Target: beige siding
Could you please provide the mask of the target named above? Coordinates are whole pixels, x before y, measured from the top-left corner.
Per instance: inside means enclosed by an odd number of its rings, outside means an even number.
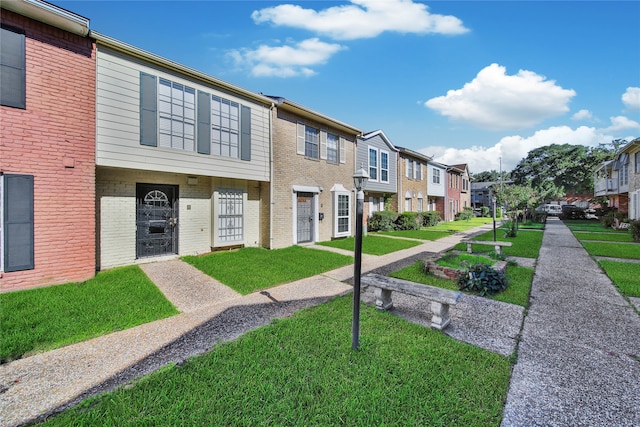
[[[100,166],[157,171],[194,175],[264,181],[269,181],[269,106],[258,104],[180,76],[131,58],[104,47],[99,47],[97,56],[96,145],[96,164]],[[141,71],[184,84],[199,90],[218,95],[251,108],[251,122],[252,146],[251,161],[198,154],[194,152],[140,145],[139,128],[139,77]]]

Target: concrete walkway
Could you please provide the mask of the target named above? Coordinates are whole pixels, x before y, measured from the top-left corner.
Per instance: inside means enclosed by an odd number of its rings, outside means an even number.
[[[502,423],[503,427],[520,426],[640,426],[640,317],[619,293],[609,279],[561,221],[549,217],[547,224],[533,282],[530,307],[524,325],[516,364],[513,373]]]
[[[349,265],[323,274],[242,296],[179,260],[170,260],[140,266],[165,294],[182,312],[178,315],[22,359],[0,366],[0,425],[4,427],[19,425],[65,409],[88,397],[124,384],[139,376],[152,372],[169,363],[179,363],[192,356],[209,350],[218,343],[234,339],[248,331],[269,323],[276,318],[286,317],[303,308],[322,303],[335,296],[350,293],[352,288],[347,282],[353,277],[353,266]],[[367,256],[363,258],[362,272],[401,268],[432,253],[447,250],[467,236],[490,229],[489,225],[379,257]],[[512,322],[520,324],[517,317]]]

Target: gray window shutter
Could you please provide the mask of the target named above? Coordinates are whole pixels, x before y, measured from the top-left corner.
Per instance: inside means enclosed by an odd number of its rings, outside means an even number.
[[[26,108],[26,76],[25,53],[25,35],[3,28],[0,31],[0,104],[6,106],[24,109]]]
[[[157,146],[157,85],[155,76],[141,72],[140,75],[140,145]]]
[[[211,96],[209,93],[198,91],[197,120],[198,120],[197,131],[197,152],[201,154],[210,154],[211,150]]]
[[[251,159],[251,108],[243,105],[241,108],[241,160],[250,161]]]
[[[4,176],[4,192],[3,196],[4,218],[3,226],[4,238],[4,271],[8,272],[34,269],[34,180],[32,175],[17,175],[9,174]]]

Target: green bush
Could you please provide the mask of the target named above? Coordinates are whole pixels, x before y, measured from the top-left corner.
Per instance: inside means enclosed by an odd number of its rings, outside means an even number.
[[[611,228],[615,223],[615,219],[618,219],[619,222],[626,222],[628,219],[624,213],[622,213],[615,211],[610,211],[601,217],[601,222],[605,228]]]
[[[546,224],[547,214],[546,212],[539,212],[537,211],[533,213],[533,219],[532,217],[533,222]]]
[[[482,206],[481,209],[481,217],[490,217],[491,215],[491,209],[487,206]]]
[[[395,229],[395,221],[398,215],[396,212],[388,211],[383,211],[374,212],[369,219],[368,224],[368,231],[391,231]]]
[[[395,221],[395,230],[418,230],[421,226],[421,222],[418,222],[418,217],[417,213],[413,212],[405,212],[400,214]]]
[[[458,285],[460,290],[474,292],[481,296],[492,295],[504,290],[508,285],[508,281],[504,273],[493,269],[490,265],[479,263],[471,266],[463,273],[459,276]]]
[[[473,216],[473,209],[470,207],[465,207],[463,211],[458,212],[455,216],[456,221],[457,220],[470,220]]]
[[[634,241],[639,242],[640,242],[640,220],[632,220],[634,221],[630,221],[630,230]]]
[[[427,211],[421,213],[423,220],[422,225],[427,227],[436,225],[441,221],[441,217],[440,212],[436,211]]]

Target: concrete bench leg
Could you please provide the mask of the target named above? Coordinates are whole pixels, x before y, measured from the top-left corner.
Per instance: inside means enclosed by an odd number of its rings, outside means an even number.
[[[467,243],[467,253],[472,254],[472,245],[471,243]]]
[[[446,328],[449,324],[451,320],[449,316],[449,305],[440,303],[432,300],[431,304],[432,318],[431,323],[431,327],[435,329],[442,330]]]
[[[497,254],[500,255],[501,253],[501,246],[497,245],[494,247]]]
[[[374,294],[376,298],[376,307],[380,310],[390,310],[393,306],[391,295],[392,291],[384,289],[378,288],[374,288]]]

